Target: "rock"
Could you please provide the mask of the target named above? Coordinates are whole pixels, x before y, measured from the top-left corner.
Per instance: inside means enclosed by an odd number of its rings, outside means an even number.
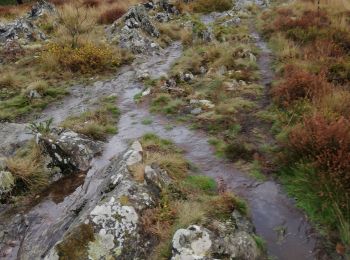
[[[189,72],[190,73],[182,73],[180,74],[180,78],[182,81],[189,82],[193,80],[194,79],[194,75],[193,74]]]
[[[33,89],[31,89],[28,94],[28,98],[31,99],[37,99],[41,98],[41,96],[38,92],[37,90]]]
[[[98,141],[94,141],[89,138],[88,137],[69,130],[55,129],[49,136],[45,136],[38,134],[37,138],[38,142],[43,148],[46,154],[50,155],[51,161],[51,166],[56,166],[60,168],[63,173],[69,173],[78,171],[85,172],[90,168],[90,162],[92,158],[103,151],[104,143]]]
[[[233,18],[228,20],[222,23],[223,26],[228,27],[232,26],[236,26],[240,24],[241,20],[239,17],[235,17]]]
[[[165,87],[169,89],[170,88],[175,88],[177,85],[176,80],[172,78],[168,79],[167,79],[165,83]]]
[[[138,80],[142,80],[149,79],[150,77],[150,72],[149,74],[148,70],[143,70],[145,71],[141,71],[136,74],[138,74],[137,76]]]
[[[202,113],[202,109],[200,108],[195,108],[189,112],[194,115],[198,115]]]
[[[33,19],[35,19],[44,15],[51,15],[55,13],[56,11],[54,5],[44,0],[40,0],[35,4],[33,5],[29,13],[28,14],[28,18]]]
[[[164,13],[160,12],[162,13],[158,13],[155,15],[155,19],[159,22],[163,23],[165,22],[169,22],[170,18],[168,14],[166,13]]]
[[[29,133],[29,132],[27,128],[28,126],[27,124],[11,123],[0,123],[0,156],[11,156],[18,148],[22,146],[28,141],[34,137]]]
[[[159,33],[158,29],[154,26],[149,17],[146,8],[142,5],[141,4],[133,7],[125,14],[123,18],[125,22],[125,23],[130,29],[134,28],[138,28],[140,27],[151,36],[154,37],[159,37]]]
[[[180,13],[179,12],[172,2],[168,0],[159,0],[158,4],[160,8],[167,12],[167,13],[176,14],[176,15]]]
[[[129,150],[119,157],[112,160],[110,164],[102,172],[103,182],[99,184],[96,192],[93,192],[93,198],[88,200],[74,217],[74,221],[70,221],[67,226],[68,230],[64,229],[61,240],[50,246],[49,250],[43,254],[46,260],[56,259],[58,256],[65,258],[64,252],[74,253],[77,252],[83,253],[83,259],[148,259],[151,252],[156,243],[155,240],[146,235],[140,222],[141,214],[145,209],[154,208],[159,202],[160,198],[158,193],[154,191],[153,185],[159,180],[170,179],[164,175],[158,177],[158,174],[167,174],[163,171],[154,170],[153,166],[151,167],[152,175],[148,169],[147,180],[144,184],[134,180],[128,168],[126,161],[130,152],[140,151],[139,143],[135,142]],[[85,244],[83,247],[71,246],[72,242],[78,240]],[[89,240],[81,241],[81,239],[85,233],[89,234]],[[34,256],[41,254],[34,254],[32,259],[37,259]]]
[[[11,191],[15,184],[15,179],[11,173],[7,171],[0,171],[0,199],[1,201],[2,197]]]
[[[121,18],[115,21],[111,26],[107,28],[107,35],[110,41],[118,43],[121,48],[125,48],[130,50],[136,54],[151,54],[160,50],[159,45],[151,37],[159,37],[159,32],[152,22],[150,18],[144,5],[140,4],[130,8],[128,12]]]
[[[200,72],[203,76],[207,71],[207,69],[203,66],[201,66],[200,68]]]
[[[190,104],[195,105],[199,105],[205,108],[210,109],[214,108],[215,106],[211,101],[207,100],[201,100],[191,99],[190,102]]]
[[[173,253],[172,260],[181,260],[210,259],[206,257],[209,255],[212,244],[208,230],[205,229],[196,225],[192,225],[185,229],[181,229],[177,230],[173,237],[172,244],[172,249]]]
[[[257,60],[257,59],[254,54],[250,53],[249,54],[249,60],[252,62],[256,62]]]
[[[202,31],[200,31],[198,35],[198,36],[200,39],[201,40],[204,42],[210,42],[214,40],[214,36],[212,32],[208,29]]]
[[[126,26],[121,29],[120,33],[117,33],[116,39],[119,43],[120,47],[123,48],[130,49],[133,53],[138,54],[150,54],[159,51],[160,49],[159,45],[155,43],[149,38],[145,36],[139,31],[135,29],[130,29],[130,28]]]
[[[142,162],[143,157],[142,156],[142,147],[140,142],[139,141],[135,141],[131,146],[130,150],[125,154],[126,164],[129,168],[141,162]]]
[[[28,42],[41,40],[45,40],[46,38],[45,34],[38,29],[32,22],[27,19],[23,18],[21,18],[7,24],[0,24],[0,43],[5,43],[8,39],[15,40],[23,40],[23,43],[27,44]]]
[[[149,10],[154,9],[154,7],[155,7],[153,2],[151,1],[143,4],[145,8]]]
[[[220,222],[216,220],[212,221],[208,228],[195,225],[190,226],[186,229],[180,229],[175,232],[172,242],[172,260],[189,259],[216,259],[221,256],[228,259],[233,259],[252,260],[259,259],[261,253],[258,248],[255,241],[251,235],[253,230],[251,225],[247,218],[234,211],[232,220],[229,220],[225,222]]]
[[[168,186],[171,182],[171,180],[166,171],[162,170],[157,164],[153,163],[151,166],[149,165],[146,166],[144,171],[145,173],[145,180],[148,185],[152,186],[157,188],[159,193],[163,188],[164,188]]]
[[[152,89],[148,88],[147,89],[143,91],[141,95],[144,97],[145,96],[147,96],[151,94],[151,90]]]

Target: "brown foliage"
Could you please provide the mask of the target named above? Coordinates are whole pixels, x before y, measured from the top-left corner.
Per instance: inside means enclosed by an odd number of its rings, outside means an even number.
[[[96,7],[100,5],[100,1],[98,0],[84,0],[83,5],[86,7],[92,8]]]
[[[322,11],[319,12],[315,11],[305,11],[301,17],[297,18],[293,17],[293,13],[282,9],[280,14],[276,19],[274,22],[274,28],[277,30],[286,30],[294,28],[299,28],[306,29],[314,26],[319,27],[324,26],[329,24],[329,20],[327,15],[328,14]]]
[[[325,78],[323,74],[317,75],[307,72],[296,67],[292,65],[288,65],[285,67],[284,78],[282,82],[272,89],[272,95],[280,105],[285,106],[289,106],[295,101],[302,99],[307,99],[312,100],[315,98],[322,96],[330,90],[331,86]]]
[[[303,124],[297,125],[291,132],[289,136],[289,143],[287,146],[296,158],[306,158],[317,170],[321,181],[331,184],[338,188],[342,188],[348,192],[350,192],[350,121],[342,117],[336,120],[332,120],[326,119],[322,114],[317,114],[311,117],[305,118]]]
[[[124,15],[126,11],[124,8],[121,8],[117,6],[112,8],[108,10],[107,10],[101,14],[98,20],[99,23],[102,24],[110,24]]]

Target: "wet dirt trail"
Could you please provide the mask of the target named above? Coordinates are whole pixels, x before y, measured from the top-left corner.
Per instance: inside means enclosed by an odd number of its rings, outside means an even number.
[[[134,95],[140,93],[144,88],[142,84],[136,80],[137,71],[148,69],[152,78],[158,78],[169,70],[170,66],[181,54],[181,45],[173,44],[162,55],[138,61],[131,66],[127,66],[113,80],[101,83],[97,83],[90,89],[76,87],[73,91],[73,95],[56,107],[45,111],[43,118],[55,116],[56,123],[62,120],[69,115],[80,112],[88,107],[100,96],[117,93],[119,98],[119,107],[121,111],[121,117],[118,124],[118,134],[112,137],[105,146],[105,150],[103,154],[92,161],[91,168],[84,179],[80,176],[63,180],[53,184],[47,191],[39,203],[25,213],[26,226],[24,231],[20,231],[23,236],[22,242],[13,250],[11,259],[20,258],[21,252],[33,251],[33,255],[40,255],[44,257],[46,253],[61,237],[64,232],[74,220],[76,211],[88,201],[92,199],[98,186],[103,180],[102,169],[107,166],[111,158],[120,154],[126,149],[130,141],[140,137],[146,133],[153,133],[163,138],[169,139],[184,150],[185,157],[197,166],[202,174],[218,179],[222,178],[229,188],[248,202],[253,223],[257,232],[267,243],[268,254],[278,259],[293,260],[314,259],[317,245],[316,236],[307,222],[302,212],[296,209],[293,200],[289,199],[281,189],[280,185],[272,180],[259,182],[251,178],[246,174],[235,169],[234,165],[227,161],[216,157],[214,149],[208,142],[209,138],[204,132],[191,130],[185,125],[175,123],[170,119],[149,113],[147,105],[134,103]],[[152,124],[144,126],[141,122],[146,118],[152,119]],[[169,125],[173,126],[170,130]]]

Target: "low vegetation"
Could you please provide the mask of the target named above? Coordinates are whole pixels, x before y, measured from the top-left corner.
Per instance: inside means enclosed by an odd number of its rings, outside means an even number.
[[[1,75],[0,80],[0,120],[15,121],[39,112],[49,104],[63,97],[67,92],[67,87],[78,82],[85,82],[94,76],[104,77],[114,72],[118,67],[132,59],[131,54],[114,46],[107,43],[103,25],[99,25],[99,20],[107,9],[107,3],[100,1],[55,1],[58,15],[44,15],[34,22],[48,37],[49,41],[34,42],[26,45],[18,43],[11,47],[3,50],[0,54],[0,59],[5,58],[6,62],[0,64]],[[10,21],[30,10],[30,3],[19,7],[0,7],[0,16],[5,20]],[[125,13],[129,5],[136,1],[114,1],[112,4],[113,8],[118,6]]]
[[[280,79],[274,85],[271,93],[275,101],[276,107],[272,109],[274,125],[273,129],[280,142],[280,152],[281,178],[291,194],[297,198],[297,202],[321,228],[337,246],[337,252],[342,255],[349,254],[350,244],[350,235],[349,231],[350,215],[349,207],[350,203],[349,169],[350,152],[349,148],[350,132],[350,127],[348,105],[350,100],[348,75],[350,36],[348,14],[350,8],[345,1],[321,1],[319,7],[311,1],[294,1],[281,7],[277,6],[271,10],[262,14],[262,24],[261,28],[266,37],[270,39],[270,44],[278,59],[275,69]]]
[[[88,136],[94,139],[99,140],[105,140],[110,134],[114,134],[118,131],[116,126],[120,113],[116,105],[116,97],[112,97],[106,97],[101,99],[97,105],[97,109],[92,109],[81,114],[82,115],[68,117],[61,125],[62,127],[70,129],[74,131]]]
[[[217,186],[215,181],[209,177],[198,175],[192,175],[188,163],[183,157],[180,150],[168,140],[161,139],[155,135],[150,133],[145,135],[141,138],[141,142],[144,149],[145,159],[142,165],[133,169],[134,177],[138,180],[143,181],[142,175],[144,166],[154,163],[158,164],[161,168],[166,170],[174,183],[161,191],[161,200],[156,208],[145,210],[142,215],[141,222],[146,232],[150,235],[158,240],[158,246],[154,249],[151,259],[168,259],[171,255],[171,239],[176,230],[187,227],[194,224],[203,225],[208,225],[215,220],[228,220],[233,210],[237,210],[244,215],[248,213],[245,204],[231,193],[227,191],[217,192]],[[212,205],[209,210],[208,204]]]

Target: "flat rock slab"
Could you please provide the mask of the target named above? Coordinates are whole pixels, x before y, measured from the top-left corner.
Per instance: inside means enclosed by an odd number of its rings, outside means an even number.
[[[9,156],[14,153],[14,151],[20,147],[26,142],[32,138],[33,138],[33,134],[32,136],[28,128],[27,130],[28,124],[8,123],[1,123],[0,126],[0,157],[3,156]]]

